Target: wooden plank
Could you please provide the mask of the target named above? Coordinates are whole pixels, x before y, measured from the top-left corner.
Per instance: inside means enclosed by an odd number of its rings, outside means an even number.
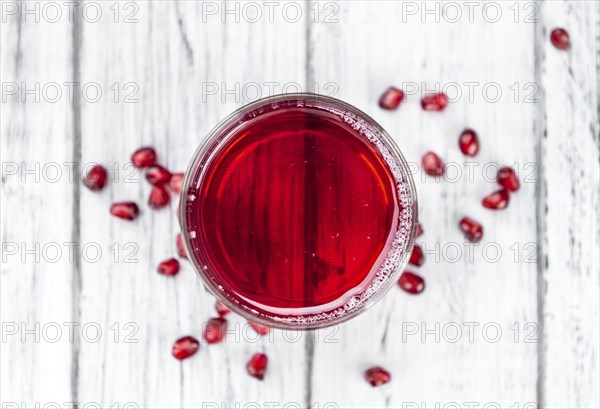
[[[58,24],[12,14],[2,25],[2,82],[43,86],[56,81],[64,96],[57,104],[40,90],[40,104],[3,92],[1,153],[3,166],[2,211],[3,258],[1,279],[2,367],[0,386],[3,403],[69,402],[146,407],[199,407],[206,405],[284,404],[395,407],[413,402],[427,405],[474,402],[523,407],[537,397],[543,407],[599,407],[598,294],[598,246],[599,174],[597,69],[599,8],[592,2],[546,2],[539,13],[531,3],[502,5],[502,18],[494,24],[494,6],[474,9],[472,24],[465,5],[456,24],[450,7],[424,15],[423,3],[324,2],[303,7],[303,19],[295,21],[278,6],[271,24],[263,7],[260,21],[244,3],[233,3],[224,18],[221,2],[154,2],[103,4],[101,18],[95,22],[96,2],[90,2],[75,26],[64,17]],[[429,250],[439,244],[446,259],[436,263],[434,250],[420,271],[429,284],[423,296],[411,298],[396,290],[366,314],[340,327],[300,335],[278,331],[257,343],[242,321],[232,318],[232,330],[225,345],[203,346],[197,357],[179,364],[169,356],[174,338],[191,332],[199,338],[203,321],[213,315],[213,302],[187,264],[176,281],[155,275],[156,263],[175,254],[173,239],[178,226],[173,211],[151,212],[146,205],[149,186],[125,164],[132,150],[143,144],[155,145],[168,168],[183,170],[194,147],[218,120],[259,93],[294,89],[295,83],[329,94],[339,88],[337,95],[372,114],[396,139],[408,159],[416,163],[425,150],[434,149],[463,174],[458,180],[439,182],[417,175],[421,215],[426,233],[419,241]],[[390,84],[421,87],[439,81],[442,85],[457,81],[463,96],[440,115],[421,112],[415,94],[396,113],[383,112],[375,105],[380,92]],[[479,207],[479,199],[495,187],[480,172],[489,161],[517,165],[524,185],[506,211],[493,215]],[[103,193],[81,192],[81,235],[79,240],[79,185],[69,180],[70,162],[78,160],[78,105],[82,107],[83,165],[96,161],[109,165],[115,179]],[[472,183],[456,146],[457,135],[465,125],[478,130],[483,144]],[[456,223],[465,211],[484,222],[486,236],[469,263]],[[106,215],[111,202],[128,198],[140,202],[144,215],[131,225]],[[243,367],[251,353],[264,349],[272,359],[267,379],[261,383],[247,377]],[[362,370],[377,363],[389,368],[394,376],[392,385],[374,391],[362,380]],[[566,54],[551,47],[546,37],[555,24],[569,28],[575,46]],[[537,346],[536,265],[538,236],[541,240],[539,324],[544,338]],[[65,82],[80,79],[86,93],[71,104]],[[483,340],[483,325],[504,331],[498,344]],[[39,329],[40,342],[13,329],[13,323]],[[13,255],[13,242],[28,249],[40,243],[40,263],[21,249]],[[88,250],[69,261],[66,243],[74,241]],[[432,330],[439,322],[440,343],[433,334],[410,334],[416,324]],[[78,60],[72,39],[82,37],[81,79],[76,75]],[[70,342],[65,322],[76,323],[75,342]],[[499,261],[489,261],[496,242],[503,252]],[[472,101],[466,100],[471,81],[479,82]],[[496,104],[489,101],[496,88],[498,83],[503,96]],[[53,255],[54,242],[62,251],[59,262],[49,262]],[[461,340],[453,344],[455,322],[462,329]],[[478,323],[470,343],[467,322]],[[32,222],[13,217],[22,213],[36,215]],[[464,255],[452,262],[455,242]],[[58,325],[62,332],[59,342],[50,342]],[[541,18],[534,39],[531,18]],[[481,255],[484,244],[489,246],[488,261]],[[488,84],[488,101],[481,94],[483,84]],[[62,177],[53,180],[56,162]],[[536,90],[536,81],[543,86],[544,96]],[[537,62],[532,61],[537,40]],[[536,182],[543,180],[536,197]],[[81,295],[78,270],[81,262]]]
[[[379,121],[392,135],[409,161],[417,165],[425,151],[434,150],[448,163],[448,180],[438,182],[418,172],[415,176],[419,198],[419,214],[426,233],[416,241],[427,251],[427,262],[419,269],[412,268],[427,279],[427,291],[413,298],[396,288],[367,313],[341,326],[335,336],[337,343],[318,342],[315,347],[312,392],[314,402],[334,402],[340,407],[414,407],[435,407],[455,403],[465,407],[469,401],[506,407],[536,402],[536,342],[524,342],[524,337],[536,329],[536,257],[524,263],[524,257],[535,251],[536,231],[535,181],[532,177],[511,200],[510,208],[495,213],[481,208],[480,199],[496,189],[494,166],[485,167],[489,162],[516,166],[523,179],[534,171],[538,140],[534,131],[536,105],[525,100],[535,89],[534,64],[534,26],[524,18],[531,10],[521,9],[517,22],[508,2],[474,9],[470,19],[468,7],[460,4],[461,19],[439,3],[363,2],[339,2],[339,23],[311,25],[311,81],[337,81],[341,98],[359,107]],[[457,225],[462,215],[469,215],[485,225],[484,238],[475,251],[471,262]],[[423,112],[419,104],[421,92],[434,91],[436,83],[454,100],[444,113]],[[397,112],[383,112],[376,104],[380,95],[390,84],[402,87],[411,94]],[[468,161],[458,150],[458,136],[465,127],[472,127],[480,134],[481,150],[477,157]],[[377,364],[390,369],[393,379],[389,386],[373,390],[363,379],[364,370]],[[496,21],[495,6],[501,7],[501,17]],[[521,330],[516,343],[514,338],[517,326]],[[495,343],[497,327],[503,332]],[[470,180],[468,166],[473,169],[474,177]],[[495,261],[497,248],[503,254]],[[503,95],[495,101],[498,89]]]
[[[600,206],[600,165],[598,71],[600,24],[600,5],[596,2],[542,2],[542,20],[538,32],[539,61],[544,92],[544,121],[541,155],[542,177],[540,208],[540,235],[543,251],[540,283],[543,289],[541,302],[544,342],[541,349],[542,377],[540,381],[541,404],[549,408],[600,408],[600,337],[598,324],[600,320],[600,270],[598,253],[600,246],[599,220]],[[549,40],[550,32],[556,27],[564,27],[569,31],[573,47],[567,52],[554,49]]]
[[[73,152],[75,140],[73,129],[73,107],[67,92],[72,81],[72,27],[67,18],[57,19],[55,14],[45,14],[41,2],[2,2],[1,47],[0,48],[2,93],[0,151],[2,166],[1,204],[2,266],[0,277],[0,319],[2,323],[0,394],[3,407],[33,407],[37,404],[41,406],[54,402],[69,402],[73,400],[72,380],[74,376],[72,361],[74,346],[69,337],[69,323],[74,321],[74,299],[71,283],[77,267],[76,227],[72,217],[77,207],[73,199],[79,180],[73,177]]]
[[[221,2],[152,2],[136,2],[135,22],[128,24],[105,20],[95,24],[83,24],[82,83],[98,82],[105,89],[116,82],[121,86],[121,100],[115,103],[112,92],[98,103],[82,103],[83,162],[98,161],[107,164],[117,163],[121,171],[120,179],[100,195],[86,192],[82,196],[82,236],[84,240],[101,242],[103,249],[118,242],[122,257],[116,264],[110,259],[83,265],[81,306],[82,320],[100,323],[103,329],[119,323],[120,339],[114,343],[113,332],[99,343],[82,343],[79,389],[83,401],[100,402],[103,407],[131,402],[145,408],[232,406],[271,402],[303,404],[306,395],[304,343],[283,340],[281,331],[274,332],[272,339],[257,340],[241,320],[231,317],[228,338],[223,345],[202,345],[198,355],[180,363],[171,356],[172,343],[180,336],[191,334],[200,339],[204,322],[215,316],[214,301],[185,260],[179,275],[173,279],[157,275],[156,268],[159,262],[176,254],[174,238],[178,230],[174,199],[169,210],[151,211],[146,204],[150,188],[142,174],[134,175],[140,182],[127,183],[124,179],[125,164],[134,150],[141,145],[155,145],[161,163],[174,171],[184,171],[193,152],[213,126],[234,109],[259,96],[268,96],[270,86],[280,93],[285,84],[297,82],[304,87],[305,73],[305,23],[288,21],[282,17],[280,4],[270,21],[267,9],[261,9],[262,17],[257,21],[253,10],[244,8],[244,1],[227,4],[229,14],[224,15]],[[108,216],[110,202],[135,199],[143,210],[140,219],[130,224]],[[246,375],[245,365],[252,353],[265,350],[271,361],[269,374],[262,383]],[[134,263],[124,263],[124,246],[130,243],[138,249]],[[123,336],[137,328],[136,343],[124,343]],[[122,98],[137,87],[136,103],[125,103]],[[108,3],[102,12],[113,15]],[[130,90],[122,89],[126,83],[134,83]],[[134,324],[125,331],[125,323]]]

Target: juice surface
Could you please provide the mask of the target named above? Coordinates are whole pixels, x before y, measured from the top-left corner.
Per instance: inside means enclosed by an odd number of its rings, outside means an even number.
[[[365,288],[383,260],[398,225],[399,203],[394,179],[387,164],[371,143],[336,115],[323,110],[293,107],[286,107],[259,115],[233,130],[211,156],[197,184],[196,198],[188,204],[187,219],[193,249],[211,280],[230,297],[250,308],[270,314],[297,314],[303,310],[318,311],[320,306],[330,309],[343,305],[348,299]]]

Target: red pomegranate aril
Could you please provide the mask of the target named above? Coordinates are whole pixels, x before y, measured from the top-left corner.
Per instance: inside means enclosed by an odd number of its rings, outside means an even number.
[[[215,303],[215,309],[221,318],[222,317],[223,317],[231,312],[231,310],[224,304],[220,301],[217,300]]]
[[[520,183],[515,171],[509,167],[502,167],[498,172],[497,177],[497,181],[501,186],[510,191],[514,192],[518,190],[520,186]]]
[[[131,221],[135,219],[139,214],[139,209],[136,203],[132,202],[121,202],[112,204],[109,212],[114,216],[126,220]]]
[[[501,189],[485,197],[482,201],[482,205],[486,208],[494,210],[498,210],[503,209],[507,207],[509,202],[509,192],[505,189]]]
[[[270,329],[269,327],[261,324],[249,321],[249,325],[260,335],[265,335],[269,333]]]
[[[472,242],[476,242],[480,241],[483,235],[483,226],[478,222],[468,217],[463,217],[459,223],[459,227],[464,234],[467,239]]]
[[[414,237],[420,237],[424,232],[422,225],[423,224],[418,223],[417,225],[416,236]]]
[[[561,28],[556,28],[551,32],[550,37],[551,41],[555,48],[563,50],[570,48],[570,38],[569,33],[565,29]]]
[[[176,242],[177,250],[179,257],[186,258],[187,258],[187,255],[185,247],[184,247],[182,238],[181,234],[178,234],[176,238]]]
[[[410,256],[409,263],[418,267],[424,264],[425,260],[425,256],[423,252],[421,247],[419,245],[415,244],[412,252]]]
[[[422,163],[423,169],[425,173],[431,176],[441,176],[444,174],[445,166],[443,162],[439,156],[433,152],[429,151],[422,158]]]
[[[147,180],[154,185],[160,185],[169,182],[172,176],[170,172],[160,165],[154,165],[147,169],[146,176]]]
[[[464,155],[472,157],[476,156],[479,150],[479,141],[477,133],[471,129],[465,129],[461,134],[459,138],[459,146],[461,150]]]
[[[418,294],[422,292],[425,288],[425,282],[423,278],[411,272],[405,271],[401,276],[397,284],[405,291],[410,294]]]
[[[97,165],[92,167],[85,177],[83,179],[83,184],[91,190],[96,191],[102,190],[106,184],[107,176],[107,171],[103,166]]]
[[[423,110],[428,111],[443,111],[447,107],[449,100],[447,96],[443,93],[438,93],[434,94],[430,94],[425,96],[421,99],[421,105]]]
[[[177,194],[180,194],[184,177],[184,173],[173,173],[170,180],[169,185],[172,191]]]
[[[170,200],[169,194],[166,188],[161,185],[153,186],[149,198],[148,203],[151,208],[158,209],[163,208],[169,204]]]
[[[225,337],[227,328],[227,320],[221,317],[217,318],[210,318],[204,329],[203,337],[207,343],[211,344],[216,343],[222,342]]]
[[[151,147],[142,147],[137,150],[133,153],[131,157],[131,161],[135,167],[140,169],[155,165],[157,156],[155,150]]]
[[[191,336],[186,336],[177,340],[174,344],[172,348],[172,354],[176,359],[181,360],[188,358],[194,355],[199,350],[200,344],[198,340]]]
[[[247,371],[249,375],[258,379],[263,380],[267,367],[268,361],[268,356],[262,353],[255,353],[252,357],[248,362],[246,366]]]
[[[390,110],[396,110],[404,98],[404,92],[397,88],[393,87],[389,87],[381,96],[379,102],[379,106],[383,109]]]
[[[365,372],[365,377],[367,381],[371,384],[371,386],[375,387],[386,384],[391,380],[391,376],[389,372],[381,367],[372,367]]]
[[[179,271],[180,267],[179,262],[174,258],[172,258],[161,262],[158,267],[157,271],[161,274],[169,276],[173,276],[177,274]]]

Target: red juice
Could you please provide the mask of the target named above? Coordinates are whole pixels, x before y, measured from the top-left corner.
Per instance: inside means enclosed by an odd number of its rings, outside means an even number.
[[[328,325],[359,309],[377,293],[395,271],[400,257],[412,243],[415,216],[412,186],[398,159],[379,134],[383,132],[349,110],[343,103],[321,97],[302,95],[278,100],[265,100],[228,119],[217,129],[197,157],[186,180],[183,214],[186,240],[191,258],[210,289],[241,314],[269,325],[306,327]]]

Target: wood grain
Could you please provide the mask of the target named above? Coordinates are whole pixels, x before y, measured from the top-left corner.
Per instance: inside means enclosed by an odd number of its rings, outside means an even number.
[[[1,207],[2,219],[2,264],[0,293],[2,330],[0,388],[1,402],[31,407],[72,400],[72,384],[75,375],[72,360],[75,344],[70,342],[69,323],[74,321],[74,311],[77,307],[72,288],[73,278],[77,273],[77,253],[74,214],[76,207],[74,192],[80,185],[72,156],[74,142],[73,125],[73,108],[64,83],[72,83],[72,25],[65,21],[54,23],[41,19],[36,21],[36,14],[22,15],[20,5],[15,8],[3,9],[1,60],[2,95],[0,148],[2,165]]]
[[[230,331],[225,345],[203,345],[196,357],[180,363],[170,355],[172,344],[178,337],[190,334],[201,340],[203,323],[215,315],[214,301],[186,261],[182,261],[182,271],[175,279],[156,274],[157,263],[176,254],[175,235],[179,230],[175,210],[178,200],[174,198],[170,209],[152,212],[146,204],[150,186],[140,173],[134,183],[115,182],[100,198],[88,192],[81,198],[84,214],[99,216],[82,219],[82,237],[101,241],[104,245],[134,243],[139,247],[136,263],[108,263],[84,266],[82,285],[82,320],[99,322],[106,326],[131,322],[139,328],[138,343],[128,344],[107,339],[99,343],[82,345],[79,389],[83,401],[99,401],[103,405],[132,402],[142,407],[201,407],[214,404],[227,407],[268,402],[303,403],[305,396],[304,343],[294,338],[287,342],[280,331],[260,341],[244,322],[237,318],[230,318]],[[84,162],[97,160],[107,163],[118,162],[122,170],[133,150],[142,145],[156,146],[161,163],[174,171],[184,171],[194,151],[213,126],[233,110],[257,97],[269,95],[267,82],[277,82],[280,90],[286,83],[297,82],[303,87],[305,75],[305,25],[278,18],[252,23],[232,15],[213,14],[199,2],[139,2],[138,22],[126,25],[111,22],[83,26],[82,81],[106,84],[133,82],[139,86],[138,103],[126,104],[106,100],[97,104],[84,104],[82,108],[82,141]],[[142,215],[135,223],[128,223],[109,217],[107,212],[110,202],[120,200],[135,200],[141,205]],[[261,383],[246,375],[245,365],[253,353],[267,351],[271,360],[268,379]]]
[[[600,320],[600,278],[599,274],[600,224],[600,164],[599,71],[600,5],[596,2],[543,2],[542,7],[542,23],[538,35],[540,78],[544,93],[541,156],[542,172],[540,206],[542,256],[540,284],[542,290],[541,317],[543,323],[542,372],[540,381],[541,405],[550,408],[596,408],[600,401],[600,337],[598,324]],[[566,52],[555,49],[547,39],[554,27],[565,27],[570,33],[572,48]]]
[[[505,18],[491,24],[478,15],[473,21],[449,22],[441,18],[438,24],[432,15],[424,25],[421,13],[412,16],[406,13],[405,5],[395,2],[342,3],[338,24],[313,26],[311,38],[313,56],[311,68],[315,82],[334,80],[339,83],[340,97],[363,109],[381,123],[395,139],[408,160],[418,167],[422,154],[433,149],[448,163],[448,180],[438,181],[419,172],[415,174],[419,199],[419,211],[425,234],[417,240],[428,254],[426,263],[419,269],[411,268],[427,280],[427,290],[418,297],[411,297],[396,288],[370,311],[340,327],[337,344],[321,343],[316,345],[313,384],[314,401],[334,400],[341,407],[398,407],[413,404],[435,407],[455,402],[464,407],[466,402],[495,403],[507,408],[517,402],[520,406],[536,400],[536,344],[523,342],[523,326],[536,321],[536,263],[515,260],[511,248],[516,242],[523,258],[523,246],[536,240],[535,183],[525,183],[505,211],[495,213],[481,208],[480,199],[496,189],[495,181],[483,178],[484,165],[490,162],[513,165],[522,173],[527,171],[526,164],[534,162],[538,141],[534,131],[535,105],[514,99],[509,86],[534,82],[533,23],[514,22],[506,6],[502,8]],[[454,82],[463,93],[442,113],[423,112],[419,104],[421,91],[435,90],[436,82],[441,88]],[[457,223],[464,214],[483,222],[485,228],[484,239],[475,250],[474,261],[470,262]],[[458,136],[466,126],[479,132],[482,149],[476,158],[468,160],[475,171],[473,180],[469,179],[466,160],[458,148]],[[409,96],[397,112],[383,112],[377,105],[379,95],[390,85],[401,86],[409,93],[414,83],[420,92]],[[389,386],[373,390],[362,378],[363,371],[373,365],[382,365],[391,371],[393,379]],[[498,102],[493,103],[494,93],[485,99],[481,92],[486,84],[497,83],[503,94]],[[502,334],[498,342],[484,341],[483,327],[489,330],[489,339],[495,337],[494,328],[501,328]],[[470,100],[465,84],[469,82],[480,84]],[[516,323],[521,329],[521,337],[516,343],[511,328]],[[480,325],[473,330],[474,342],[470,343],[468,322]],[[332,389],[330,380],[343,378],[336,387]],[[502,256],[495,262],[495,248],[501,249]],[[455,343],[457,326],[463,332]],[[419,328],[418,333],[410,336],[414,324]],[[448,85],[448,95],[457,90]],[[492,179],[496,168],[489,169]]]
[[[2,405],[13,402],[29,406],[78,401],[80,406],[159,408],[237,407],[456,407],[505,407],[600,408],[599,318],[600,314],[600,140],[598,76],[600,5],[592,1],[483,2],[470,10],[467,5],[443,3],[375,1],[309,1],[278,3],[271,10],[262,2],[202,2],[196,1],[78,2],[74,21],[48,22],[4,14],[1,27],[2,91],[0,155],[3,167],[1,225],[3,248],[0,296],[2,329],[0,391]],[[156,273],[158,262],[176,255],[177,197],[166,210],[154,211],[146,205],[151,186],[128,164],[131,152],[143,145],[155,146],[161,163],[173,171],[184,171],[195,149],[215,124],[236,108],[262,96],[303,89],[340,98],[367,112],[389,131],[414,169],[424,234],[418,241],[426,252],[427,262],[415,271],[427,280],[427,290],[413,298],[395,288],[369,311],[343,325],[314,332],[274,331],[259,340],[243,320],[231,316],[226,343],[201,346],[199,354],[181,363],[170,356],[173,342],[183,334],[201,338],[203,323],[215,315],[213,299],[184,259],[180,275],[172,279]],[[493,212],[481,208],[480,199],[495,189],[496,164],[514,166],[523,184],[505,211]],[[79,82],[74,99],[52,102],[8,95],[5,84]],[[110,168],[111,180],[104,192],[91,192],[69,177],[66,162],[75,162],[75,175],[96,161]],[[454,100],[443,114],[421,111],[420,95],[435,89],[438,83]],[[434,149],[447,163],[447,180],[436,180],[419,172],[420,157]],[[483,242],[470,250],[456,224],[466,214],[484,223]],[[388,112],[377,107],[378,96],[390,85],[402,86],[409,95],[398,111]],[[477,158],[467,159],[458,150],[457,137],[466,126],[478,131],[482,148]],[[134,199],[143,212],[132,224],[109,216],[111,202]],[[271,362],[263,383],[248,376],[243,366],[254,352],[266,352]],[[392,371],[392,383],[374,390],[363,379],[364,370],[378,364]],[[555,25],[569,29],[573,46],[566,52],[554,49],[547,38]],[[40,261],[21,251],[12,256],[13,243],[31,248],[40,243]],[[14,323],[33,329],[39,322],[40,343],[34,335],[12,334]],[[61,243],[62,257],[55,263],[41,248]],[[42,169],[58,162],[63,177],[53,182]],[[78,242],[79,250],[71,261],[64,242]],[[54,323],[63,329],[60,341],[49,343]],[[71,342],[65,322],[75,322],[75,337]],[[38,181],[23,169],[34,169],[39,162]]]

